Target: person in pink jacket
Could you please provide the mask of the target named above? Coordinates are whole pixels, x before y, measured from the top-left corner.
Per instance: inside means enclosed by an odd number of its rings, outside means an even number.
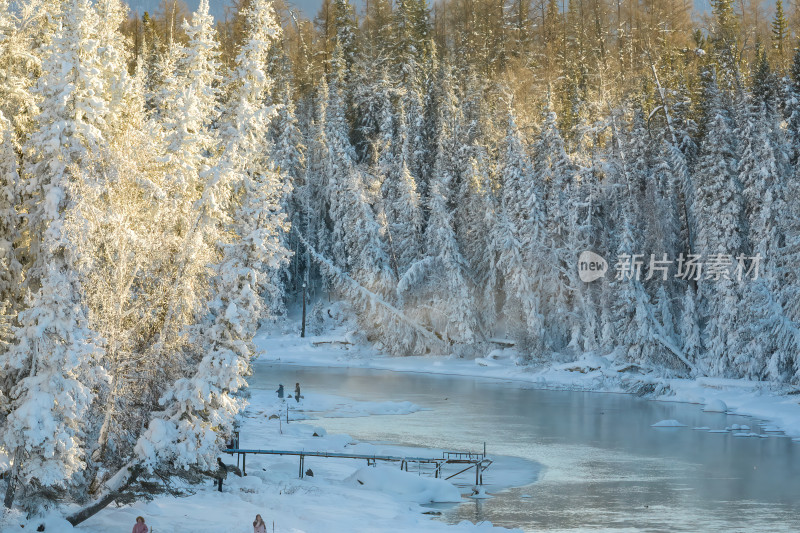
[[[133,527],[132,533],[148,533],[148,528],[145,523],[145,519],[141,516],[136,517],[136,523]]]
[[[260,514],[257,514],[254,523],[253,521],[254,533],[266,533],[266,526]]]

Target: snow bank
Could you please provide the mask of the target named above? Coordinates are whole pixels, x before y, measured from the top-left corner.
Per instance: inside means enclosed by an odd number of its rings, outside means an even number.
[[[725,430],[731,430],[740,431],[738,430],[744,431],[748,431],[751,429],[749,425],[732,424],[730,427],[726,427]]]
[[[452,484],[444,480],[420,476],[416,474],[385,466],[363,467],[345,480],[350,485],[364,488],[368,490],[381,492],[395,496],[407,501],[418,503],[447,502],[461,502],[461,496],[459,490]]]
[[[651,425],[651,427],[686,427],[686,425],[676,420],[672,419],[662,420],[658,422]]]
[[[4,513],[0,518],[0,532],[7,533],[14,531],[24,532],[29,531],[37,531],[38,527],[43,525],[45,533],[75,533],[72,525],[57,512],[52,511],[47,513],[43,516],[37,516],[28,518],[19,510],[10,510],[3,509]]]
[[[473,492],[470,496],[471,498],[476,499],[490,499],[493,497],[492,496],[486,493],[484,487],[473,488]]]
[[[717,399],[713,399],[705,404],[704,411],[707,412],[712,412],[725,413],[728,409],[726,404],[721,400]]]

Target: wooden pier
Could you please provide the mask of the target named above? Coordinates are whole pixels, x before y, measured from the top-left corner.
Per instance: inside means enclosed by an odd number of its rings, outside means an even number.
[[[447,465],[469,465],[461,470],[443,479],[448,480],[475,467],[475,485],[482,485],[482,473],[494,462],[487,457],[484,444],[484,453],[456,452],[443,452],[441,457],[416,457],[381,455],[354,454],[334,452],[298,450],[270,450],[231,448],[224,450],[225,453],[237,456],[237,467],[241,458],[241,467],[243,475],[246,475],[246,458],[248,454],[255,455],[266,455],[299,456],[299,478],[304,478],[304,457],[340,458],[349,459],[366,460],[367,465],[375,465],[378,461],[400,463],[400,468],[408,472],[410,463],[415,463],[419,466],[424,464],[433,465],[433,473],[435,478],[443,477],[443,468]]]

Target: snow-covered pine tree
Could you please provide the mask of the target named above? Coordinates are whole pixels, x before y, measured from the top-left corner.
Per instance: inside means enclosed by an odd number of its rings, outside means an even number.
[[[86,436],[82,424],[102,378],[98,365],[95,335],[88,327],[80,280],[76,274],[76,255],[64,226],[66,213],[81,201],[80,192],[73,187],[81,164],[88,163],[92,154],[104,149],[102,131],[106,124],[107,102],[97,96],[106,94],[98,45],[98,14],[88,0],[72,0],[63,5],[56,33],[46,50],[43,65],[44,76],[36,89],[42,102],[36,132],[31,136],[27,148],[33,156],[25,168],[28,248],[25,252],[31,261],[26,270],[27,288],[32,294],[26,310],[20,313],[14,333],[17,342],[3,357],[3,375],[13,374],[15,383],[10,395],[13,399],[2,435],[3,446],[15,460],[4,503],[10,508],[15,498],[15,490],[22,489],[26,506],[34,510],[41,503],[40,499],[78,486],[85,463]]]
[[[405,112],[402,107],[399,111],[397,131],[392,142],[392,148],[389,159],[385,163],[387,174],[383,184],[385,213],[392,260],[397,277],[401,277],[418,257],[420,241],[421,227],[420,201],[415,178],[411,174],[409,167],[409,152],[411,143],[408,134]]]
[[[217,88],[221,81],[219,55],[213,18],[209,13],[209,0],[201,0],[198,9],[192,15],[191,19],[183,21],[183,29],[188,39],[187,45],[182,51],[178,67],[180,89],[188,89],[193,93],[191,97],[196,115],[201,119],[197,129],[208,129],[210,122],[216,119],[218,92]],[[190,98],[184,95],[185,100]]]
[[[422,122],[420,131],[421,145],[422,151],[417,155],[416,168],[411,171],[418,179],[418,190],[422,199],[427,196],[428,182],[432,173],[436,155],[436,142],[438,133],[440,116],[439,108],[442,97],[442,89],[446,86],[448,71],[442,67],[434,50],[425,63],[425,68],[428,74],[422,94]],[[423,221],[428,215],[423,212]]]
[[[332,4],[333,16],[333,22],[335,34],[335,46],[340,49],[341,58],[346,73],[350,72],[356,60],[358,52],[357,20],[354,7],[350,4],[349,0],[333,0]],[[344,79],[347,79],[348,74],[344,74]]]
[[[306,135],[308,150],[308,155],[305,173],[304,188],[296,192],[303,206],[305,222],[304,226],[298,229],[305,229],[303,234],[307,242],[324,257],[332,257],[332,245],[330,237],[329,211],[330,207],[330,181],[333,174],[333,168],[327,134],[327,124],[326,120],[329,95],[328,85],[323,77],[314,97],[314,110],[313,117],[307,127]]]
[[[213,19],[208,13],[208,1],[203,0],[190,21],[184,21],[184,28],[189,39],[186,47],[175,44],[168,47],[161,60],[163,81],[157,96],[162,103],[156,106],[156,117],[163,127],[169,156],[179,171],[174,177],[181,195],[190,200],[201,187],[199,174],[210,165],[210,154],[215,146],[214,134],[211,129],[211,123],[217,120],[217,104],[219,76],[217,72],[219,65],[214,37]]]
[[[308,189],[306,182],[306,147],[296,116],[289,73],[284,71],[284,77],[280,80],[275,91],[277,108],[277,114],[272,122],[271,129],[272,157],[276,170],[281,173],[283,181],[292,187],[292,194],[285,201],[284,209],[294,231],[307,234],[304,199]],[[285,235],[285,247],[292,252],[291,263],[285,270],[282,283],[286,283],[288,292],[296,293],[300,288],[300,283],[308,275],[309,266],[306,255],[300,252],[300,242],[293,233]]]
[[[4,312],[11,313],[22,306],[22,265],[20,261],[18,248],[22,219],[16,208],[19,202],[22,185],[20,178],[18,154],[15,149],[16,141],[13,126],[0,111],[0,305],[4,306]]]
[[[475,156],[469,158],[461,181],[454,221],[456,236],[464,256],[470,267],[476,287],[474,298],[479,312],[476,313],[481,331],[489,332],[494,331],[498,316],[499,307],[502,302],[502,284],[501,273],[498,267],[501,245],[501,235],[498,227],[502,219],[492,180],[492,170],[490,157],[482,151],[476,150]]]
[[[356,154],[349,138],[349,129],[346,115],[345,84],[347,69],[344,57],[345,49],[340,42],[334,52],[325,123],[331,173],[329,177],[328,192],[329,215],[332,228],[332,256],[334,264],[347,272],[350,277],[373,293],[386,297],[394,292],[395,278],[391,268],[391,261],[385,242],[385,217],[376,216],[373,205],[377,203],[380,184],[391,159],[391,137],[393,125],[390,101],[384,101],[376,108],[371,105],[364,107],[367,114],[377,114],[368,120],[374,125],[366,129],[365,134],[373,137],[379,171],[370,175],[356,165]],[[388,91],[388,83],[378,81]]]
[[[679,150],[686,160],[687,164],[691,164],[696,157],[698,148],[696,139],[698,126],[691,108],[692,102],[692,94],[686,83],[685,79],[682,78],[672,96],[670,108],[670,115],[672,119],[672,128],[675,135],[675,148]]]
[[[509,109],[507,120],[508,124],[498,167],[501,184],[502,211],[499,215],[498,236],[500,251],[498,266],[503,278],[505,294],[504,316],[517,338],[517,342],[528,359],[541,352],[543,323],[542,301],[546,288],[542,286],[547,269],[543,263],[547,255],[545,243],[544,212],[544,185],[539,175],[534,174],[533,166],[526,153],[513,110]]]
[[[18,201],[18,195],[21,185],[19,175],[17,155],[14,149],[14,134],[12,124],[0,113],[0,270],[0,333],[0,361],[13,340],[11,331],[12,317],[22,304],[21,278],[22,266],[17,256],[16,243],[20,231],[21,219],[15,208]],[[13,376],[7,374],[4,368],[0,365],[0,392],[0,407],[0,426],[4,426],[10,405],[6,395],[13,386]]]
[[[397,99],[397,92],[384,65],[377,61],[373,64],[365,60],[359,63],[360,67],[354,76],[358,77],[353,84],[352,98],[356,119],[354,135],[354,142],[359,161],[371,166],[376,179],[376,185],[383,181],[388,165],[385,160],[395,154],[391,144],[395,129],[395,118],[394,103]]]
[[[296,112],[290,80],[284,78],[279,85],[276,98],[277,114],[272,123],[272,130],[273,160],[276,166],[285,176],[290,183],[298,183],[302,182],[305,165],[305,154],[306,148],[296,115]]]
[[[783,106],[790,149],[789,157],[792,164],[796,169],[798,159],[800,156],[800,45],[795,51],[792,64],[785,83],[787,87],[784,89],[785,99]]]
[[[35,97],[30,90],[40,72],[41,64],[39,55],[30,53],[33,38],[31,34],[35,31],[35,17],[48,18],[47,10],[43,9],[44,13],[39,14],[28,11],[19,12],[11,9],[11,1],[3,0],[0,3],[0,111],[12,124],[13,130],[17,136],[29,133],[32,127],[32,121],[38,110]],[[15,140],[17,146],[20,142]]]
[[[175,112],[175,97],[181,89],[178,73],[179,64],[184,54],[183,45],[169,37],[162,51],[154,43],[148,70],[147,83],[145,87],[146,102],[148,111],[155,124],[164,124]]]
[[[596,296],[594,287],[581,281],[576,266],[580,251],[593,249],[598,231],[602,229],[599,219],[593,211],[599,186],[594,170],[590,165],[576,168],[576,178],[570,183],[567,196],[568,230],[564,260],[567,267],[564,272],[567,285],[572,289],[571,302],[573,317],[570,326],[569,348],[575,353],[581,353],[595,349],[598,345],[598,318],[592,302]]]
[[[428,202],[429,216],[425,233],[423,258],[417,263],[411,266],[406,276],[414,272],[414,277],[419,276],[418,267],[427,266],[427,284],[431,295],[430,307],[433,311],[432,321],[450,342],[468,347],[480,338],[475,314],[474,289],[468,265],[462,254],[454,232],[452,214],[449,203],[453,178],[453,169],[448,163],[450,157],[444,154],[446,147],[440,142],[439,153],[431,180]]]
[[[712,72],[705,90],[706,106],[708,110],[708,123],[704,128],[705,132],[695,170],[695,212],[698,227],[696,248],[706,261],[720,254],[724,257],[736,257],[742,249],[742,239],[740,222],[742,214],[741,186],[735,169],[737,165],[731,121],[716,84],[716,77]],[[739,302],[738,291],[729,276],[720,275],[718,280],[704,279],[708,276],[704,273],[698,283],[698,292],[702,305],[699,311],[706,325],[703,331],[704,344],[707,354],[705,359],[711,372],[720,375],[730,371],[730,359],[741,350],[737,337],[736,319]]]
[[[140,54],[137,58],[137,66],[141,65],[142,69],[146,74],[144,82],[144,87],[146,96],[147,112],[153,112],[156,101],[155,98],[159,90],[159,86],[164,80],[164,73],[159,67],[161,59],[161,52],[164,46],[161,36],[156,27],[156,22],[150,17],[149,13],[145,13],[142,18],[142,41],[140,50]],[[169,72],[175,72],[173,67]]]
[[[687,199],[683,192],[690,189],[689,172],[685,165],[685,160],[681,152],[673,145],[662,138],[656,145],[653,163],[653,175],[649,192],[649,201],[653,208],[648,219],[647,233],[651,252],[657,254],[660,259],[665,252],[668,257],[677,257],[678,251],[691,249],[690,234],[688,223],[688,209],[686,205]]]
[[[428,217],[423,239],[423,249],[419,260],[411,266],[398,285],[398,291],[402,296],[415,287],[424,287],[416,303],[417,307],[431,310],[426,320],[453,346],[456,351],[475,343],[481,335],[475,313],[474,282],[469,266],[460,249],[453,223],[452,201],[458,164],[455,159],[458,152],[456,133],[459,127],[460,118],[449,73],[445,73],[439,110],[440,116],[438,122],[437,153],[426,202]]]
[[[337,44],[331,64],[332,71],[328,88],[328,99],[325,120],[325,132],[328,148],[331,174],[327,178],[327,194],[331,224],[331,258],[337,267],[347,270],[346,231],[350,231],[339,217],[353,206],[347,205],[341,193],[348,187],[344,184],[351,180],[356,170],[354,166],[357,158],[349,137],[349,126],[346,115],[345,84],[346,67],[343,55],[343,47]]]
[[[693,362],[698,362],[702,348],[702,343],[700,331],[699,319],[695,303],[696,299],[696,295],[690,284],[687,284],[683,299],[682,311],[680,323],[679,333],[682,345],[682,349],[687,359]]]
[[[653,201],[648,196],[648,192],[652,192],[654,188],[650,182],[652,178],[652,160],[653,152],[646,127],[642,109],[635,106],[629,130],[621,133],[625,143],[624,149],[626,186],[628,190],[628,204],[622,207],[631,212],[632,231],[637,247],[641,246],[639,253],[652,250],[652,242],[645,243],[644,237],[652,237],[647,231],[651,216],[653,215],[651,207],[647,201]]]
[[[659,287],[656,293],[656,317],[663,326],[664,332],[666,334],[669,341],[674,343],[676,339],[675,334],[675,323],[670,298],[664,285],[662,283]]]
[[[271,164],[269,140],[264,134],[275,114],[275,107],[266,104],[272,81],[266,72],[269,49],[279,37],[280,29],[270,0],[255,0],[246,10],[247,34],[236,60],[221,130],[224,151],[213,166],[202,172],[203,193],[195,205],[197,218],[189,238],[202,237],[218,247],[218,259],[210,285],[211,297],[206,318],[194,328],[195,343],[201,348],[191,368],[159,399],[166,409],[150,421],[147,429],[135,445],[139,462],[149,468],[198,466],[209,469],[214,463],[219,445],[230,434],[235,415],[243,408],[243,400],[235,395],[243,384],[254,351],[252,340],[264,309],[261,294],[268,293],[279,296],[277,288],[268,287],[268,270],[280,268],[287,256],[279,234],[287,229],[281,206],[286,187]]]
[[[391,58],[399,68],[399,81],[409,90],[417,89],[420,82],[420,67],[419,63],[421,50],[420,43],[417,39],[416,30],[414,26],[415,19],[413,0],[398,0],[393,14],[394,18],[392,39]]]
[[[14,337],[18,340],[3,356],[2,375],[13,376],[14,386],[9,390],[10,406],[3,428],[2,445],[13,461],[4,502],[10,508],[16,497],[28,511],[35,511],[49,500],[57,499],[78,490],[82,483],[82,473],[86,467],[85,450],[88,438],[83,424],[95,395],[94,388],[106,378],[98,364],[94,333],[88,328],[75,277],[71,272],[47,265],[40,287],[28,308],[18,314],[19,326],[14,326]]]
[[[127,18],[129,8],[119,0],[97,0],[96,5],[99,20],[98,33],[98,51],[101,55],[100,63],[103,68],[99,76],[105,81],[107,94],[104,99],[108,102],[108,109],[106,119],[109,128],[118,128],[120,120],[124,120],[130,107],[126,97],[130,80],[127,67],[127,54],[125,36],[118,30]]]
[[[787,228],[780,215],[788,210],[785,200],[790,166],[776,109],[763,95],[758,96],[754,93],[743,136],[740,143],[741,151],[738,168],[738,177],[743,189],[743,202],[747,233],[743,248],[749,257],[759,256],[759,279],[744,279],[741,284],[743,308],[749,316],[743,322],[744,349],[733,357],[732,363],[737,374],[754,379],[766,377],[784,381],[792,375],[800,336],[797,328],[787,316],[781,305],[780,292],[790,284],[780,273]],[[762,79],[770,77],[764,72],[769,70],[763,65],[754,75]]]
[[[750,98],[755,106],[763,106],[767,115],[773,115],[778,113],[778,86],[776,74],[772,72],[767,55],[767,51],[762,47],[760,42],[756,42],[755,63],[751,77],[751,91]],[[741,118],[746,120],[748,109],[744,109],[746,115]]]
[[[252,4],[247,12],[248,28],[246,39],[239,52],[228,92],[229,105],[223,120],[223,140],[226,152],[233,155],[231,162],[234,170],[242,175],[242,181],[234,183],[234,205],[242,212],[232,215],[235,231],[242,230],[241,239],[256,241],[244,244],[246,263],[251,268],[263,268],[263,275],[250,274],[251,290],[261,290],[266,303],[264,310],[258,309],[251,310],[250,321],[285,314],[284,296],[281,288],[286,259],[288,202],[293,180],[302,163],[302,147],[296,127],[288,79],[282,83],[283,103],[277,101],[272,104],[275,82],[270,74],[281,32],[279,21],[270,0]],[[276,144],[263,133],[278,123],[282,129]],[[247,330],[250,338],[255,331]]]
[[[334,158],[353,164],[357,160],[355,151],[349,136],[350,128],[347,116],[347,107],[346,96],[347,88],[346,77],[349,71],[345,59],[345,50],[343,46],[337,45],[331,61],[331,70],[328,80],[328,101],[326,107],[325,123],[329,146]]]
[[[710,40],[713,44],[713,52],[714,58],[719,68],[718,74],[720,87],[728,94],[732,94],[741,83],[739,66],[740,54],[738,39],[739,33],[739,19],[735,12],[733,0],[715,0],[712,6],[713,19],[711,31]]]
[[[422,175],[425,149],[423,141],[424,130],[423,95],[430,72],[427,67],[432,53],[432,44],[430,43],[429,16],[427,5],[424,1],[412,0],[399,0],[395,6],[391,53],[390,57],[397,69],[397,84],[404,89],[400,99],[402,108],[405,112],[408,132],[408,166],[413,176],[419,180]]]
[[[543,306],[545,321],[546,342],[551,349],[558,351],[562,349],[568,344],[570,327],[568,317],[563,311],[570,307],[567,269],[574,270],[575,251],[567,248],[569,225],[569,192],[574,178],[575,170],[564,146],[564,142],[557,124],[557,118],[548,99],[543,112],[543,122],[534,149],[534,173],[543,184],[545,234],[544,239],[550,255],[545,263],[549,268],[544,277],[543,286],[547,287],[546,302]]]
[[[614,326],[618,345],[624,349],[628,360],[639,364],[652,362],[654,351],[651,326],[646,305],[644,290],[641,284],[641,279],[637,279],[637,270],[634,264],[638,244],[635,239],[633,226],[632,215],[629,211],[624,211],[620,223],[620,230],[619,243],[616,255],[617,261],[625,263],[624,270],[618,271],[612,284],[616,295],[614,306]],[[619,195],[623,198],[628,196],[627,192]]]

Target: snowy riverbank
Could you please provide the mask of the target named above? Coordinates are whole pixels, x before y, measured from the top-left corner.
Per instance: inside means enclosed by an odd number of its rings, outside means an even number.
[[[188,488],[196,493],[187,497],[160,497],[151,502],[107,510],[77,529],[89,533],[128,531],[119,524],[133,524],[137,515],[144,515],[156,533],[251,532],[253,517],[259,512],[274,532],[352,532],[359,531],[390,532],[434,531],[475,532],[494,530],[490,524],[474,525],[470,523],[452,526],[431,520],[423,505],[432,502],[458,502],[463,498],[453,483],[401,471],[396,465],[367,468],[363,460],[336,459],[318,460],[306,459],[305,468],[313,468],[313,477],[298,478],[298,456],[253,456],[247,458],[247,477],[228,476],[222,493],[216,492],[210,480],[205,486]],[[242,419],[240,446],[244,448],[321,451],[384,455],[437,455],[435,450],[424,451],[354,442],[348,435],[329,435],[322,429],[296,420],[324,415],[348,417],[387,414],[402,415],[420,409],[409,402],[354,402],[343,398],[306,392],[299,406],[293,400],[279,401],[271,391],[253,390],[249,406]],[[291,423],[285,424],[285,403],[289,401]],[[225,455],[224,460],[229,463],[236,461]]]
[[[0,531],[30,531],[45,523],[45,532],[64,532],[104,533],[129,531],[138,515],[145,516],[152,533],[250,533],[251,523],[257,512],[263,516],[271,531],[299,533],[406,532],[472,532],[509,531],[486,523],[449,525],[432,519],[433,510],[425,504],[466,501],[470,491],[468,474],[455,479],[456,484],[411,472],[402,472],[394,462],[367,468],[363,460],[306,458],[305,468],[313,468],[313,476],[298,479],[298,456],[253,456],[247,458],[247,477],[228,476],[221,494],[210,478],[202,485],[173,484],[170,488],[176,495],[161,495],[148,502],[142,501],[120,507],[110,506],[76,528],[72,527],[55,513],[44,519],[25,520],[20,514],[9,514],[0,519]],[[332,435],[313,425],[313,419],[322,417],[347,418],[380,415],[401,416],[419,411],[421,407],[407,401],[358,401],[334,395],[305,391],[303,400],[298,404],[292,399],[279,400],[272,390],[250,389],[249,405],[241,418],[241,447],[248,449],[308,450],[362,454],[426,457],[441,456],[441,451],[357,442],[348,435]],[[495,490],[527,484],[533,480],[530,471],[513,459],[496,458],[492,471]],[[285,415],[288,403],[291,422],[287,425]],[[224,462],[235,463],[235,459],[223,455]],[[295,344],[299,349],[306,341]]]

